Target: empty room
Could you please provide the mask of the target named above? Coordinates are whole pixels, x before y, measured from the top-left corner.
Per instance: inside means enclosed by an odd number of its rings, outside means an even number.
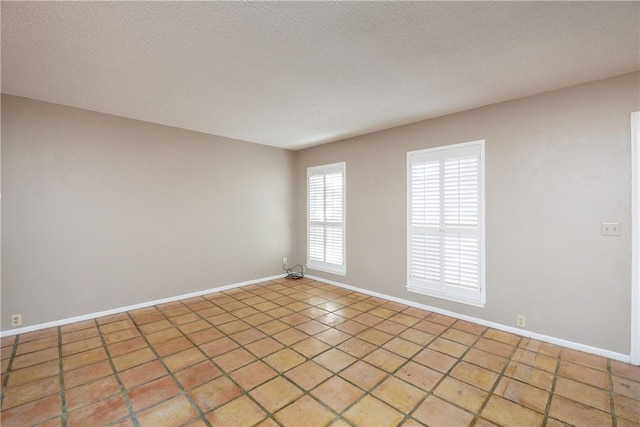
[[[1,314],[1,425],[6,426],[593,426],[640,427],[640,1],[488,2],[41,2],[1,1]]]

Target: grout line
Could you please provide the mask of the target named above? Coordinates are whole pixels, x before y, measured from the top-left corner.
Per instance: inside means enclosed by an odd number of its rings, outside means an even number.
[[[4,401],[6,390],[8,387],[8,381],[10,376],[12,372],[13,363],[16,356],[18,345],[18,341],[21,336],[16,336],[13,343],[10,358],[5,375],[2,382],[2,393],[0,393],[0,409]]]
[[[63,427],[68,427],[68,413],[66,405],[66,389],[64,383],[64,372],[62,348],[62,331],[60,327],[57,327],[58,354],[59,362],[59,375],[61,402],[61,411],[62,409],[61,418]]]
[[[120,393],[124,401],[134,425],[136,427],[140,425],[135,412],[133,409],[132,403],[129,398],[125,388],[120,378],[119,373],[116,368],[112,358],[107,344],[102,331],[98,322],[98,317],[94,321],[95,326],[97,329],[98,333],[102,346],[106,353],[108,362],[112,370],[113,375],[117,382],[120,389]]]
[[[613,376],[611,366],[611,360],[607,358],[607,368],[609,389],[610,407],[610,413],[612,420],[612,427],[617,427],[617,417],[615,411],[615,400],[614,393]]]
[[[545,408],[544,417],[543,423],[541,427],[546,427],[548,423],[549,418],[549,414],[552,402],[555,395],[555,389],[559,373],[560,366],[562,361],[562,354],[563,348],[559,347],[558,353],[556,357],[556,366],[554,372],[551,388],[549,391],[549,395],[547,403]]]

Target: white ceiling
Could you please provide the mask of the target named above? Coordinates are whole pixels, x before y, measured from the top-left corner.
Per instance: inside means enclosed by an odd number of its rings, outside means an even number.
[[[291,149],[297,149],[511,99],[630,72],[640,69],[640,2],[88,2],[2,2],[2,92],[157,123]]]

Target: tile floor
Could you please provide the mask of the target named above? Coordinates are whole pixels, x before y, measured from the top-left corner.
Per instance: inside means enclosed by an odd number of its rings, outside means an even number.
[[[458,426],[611,425],[619,427],[640,426],[640,367],[551,345],[307,279],[292,282],[283,279],[2,339],[2,426],[96,426],[100,425],[141,426],[250,426],[377,426]]]

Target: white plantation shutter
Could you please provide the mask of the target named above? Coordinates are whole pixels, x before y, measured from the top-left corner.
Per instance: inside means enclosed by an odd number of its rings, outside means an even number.
[[[307,171],[308,205],[308,230],[307,267],[344,275],[346,271],[345,256],[345,163],[334,164],[310,168]]]
[[[483,155],[484,141],[477,142],[408,153],[408,289],[412,291],[478,305],[484,305],[483,228]]]

